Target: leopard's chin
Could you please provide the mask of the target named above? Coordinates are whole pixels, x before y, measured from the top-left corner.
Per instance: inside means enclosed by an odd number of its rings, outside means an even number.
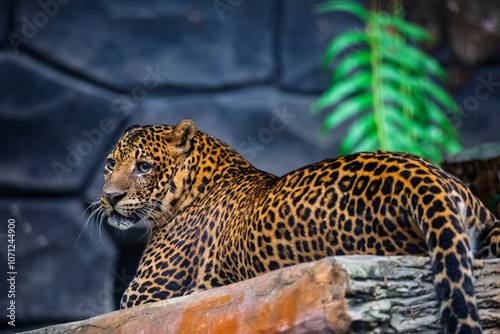
[[[108,217],[108,223],[112,226],[121,230],[126,230],[130,228],[140,221],[141,220],[139,216],[135,214],[133,214],[129,217],[124,216],[120,214],[116,211],[113,211]]]

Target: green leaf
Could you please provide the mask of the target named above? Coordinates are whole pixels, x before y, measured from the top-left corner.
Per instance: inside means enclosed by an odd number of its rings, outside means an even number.
[[[381,48],[382,57],[383,59],[382,64],[391,64],[391,65],[405,70],[414,74],[420,75],[424,74],[423,69],[414,62],[407,58],[402,57],[399,53],[390,52],[389,48],[383,47],[385,48]]]
[[[461,151],[462,151],[463,148],[459,141],[447,138],[448,137],[443,137],[443,139],[440,143],[444,150],[451,154],[455,154]]]
[[[454,114],[459,115],[456,103],[450,96],[450,95],[439,86],[434,83],[428,78],[418,78],[416,83],[421,87],[426,90],[428,94],[434,98]]]
[[[345,11],[350,13],[358,17],[362,20],[366,22],[370,19],[370,12],[361,5],[355,2],[349,1],[328,1],[317,6],[315,11],[319,13],[324,13],[334,11]]]
[[[424,153],[421,156],[429,160],[435,164],[438,165],[442,160],[443,156],[438,146],[433,143],[427,142],[425,142],[421,144],[422,149]]]
[[[413,119],[404,115],[404,113],[394,108],[388,108],[386,111],[386,119],[388,123],[389,133],[391,133],[391,138],[393,138],[393,142],[396,150],[405,151],[420,155],[425,155],[425,153],[420,146],[421,138],[426,138],[427,134],[427,129],[425,125],[417,122]],[[411,146],[400,138],[392,137],[393,133],[401,133],[411,142]]]
[[[463,147],[459,142],[455,141],[447,141],[445,145],[444,146],[446,150],[449,154],[455,154],[461,152],[463,149]]]
[[[385,107],[386,119],[389,125],[398,127],[389,130],[394,139],[395,147],[399,150],[407,151],[413,153],[426,157],[437,163],[439,163],[442,156],[437,147],[443,147],[450,152],[456,152],[461,150],[461,147],[457,140],[454,136],[450,137],[441,127],[438,127],[430,122],[420,123],[413,119],[407,117],[400,111],[393,107]],[[401,136],[400,131],[408,129],[416,136],[414,144],[410,144]],[[416,140],[420,143],[427,143],[426,147],[421,147],[417,145]],[[453,128],[450,129],[455,132]]]
[[[442,128],[436,126],[432,126],[428,132],[430,140],[438,145],[442,146],[446,151],[453,154],[458,152],[462,150],[462,146],[456,138],[450,137],[444,132]]]
[[[379,149],[379,146],[377,133],[370,133],[372,134],[368,134],[366,138],[364,138],[364,140],[360,142],[350,150],[350,153],[362,152],[373,151]],[[346,153],[342,153],[340,154],[344,154]]]
[[[323,68],[327,68],[329,63],[338,56],[347,48],[352,47],[360,43],[368,43],[369,39],[368,35],[362,31],[350,31],[352,32],[347,32],[335,38],[332,43],[328,47],[323,60],[322,64]]]
[[[437,107],[437,105],[429,101],[426,107],[429,116],[428,119],[433,122],[441,128],[451,139],[458,140],[459,135],[455,128],[451,124],[448,119],[444,114],[442,110]]]
[[[381,13],[382,14],[377,15],[376,19],[381,25],[386,26],[390,26],[396,29],[403,34],[403,35],[411,40],[416,41],[424,40],[430,42],[433,40],[432,36],[429,32],[422,28],[414,24],[409,23],[397,17]]]
[[[392,139],[392,143],[396,146],[392,149],[396,151],[401,151],[405,152],[414,153],[419,150],[419,148],[417,144],[409,138],[408,137],[405,133],[399,132],[395,132],[391,134]]]
[[[373,96],[370,92],[370,94],[364,94],[348,100],[342,103],[339,107],[326,117],[324,124],[324,129],[327,130],[334,128],[341,123],[353,116],[364,111],[366,109],[373,105]]]
[[[332,84],[344,78],[348,77],[349,74],[356,69],[366,67],[370,68],[371,64],[371,56],[370,51],[366,50],[361,50],[363,51],[355,52],[347,56],[339,63],[334,72],[332,80]]]
[[[389,33],[382,29],[381,28],[376,37],[378,38],[382,46],[382,52],[384,57],[389,57],[393,62],[396,55],[399,59],[399,64],[400,62],[408,65],[403,67],[408,67],[419,72],[424,72],[438,76],[442,79],[446,78],[446,73],[437,61],[427,55],[414,46],[405,43],[401,41],[393,34]],[[411,67],[407,64],[412,64]]]
[[[396,108],[393,106],[387,105],[383,108],[386,116],[386,121],[393,127],[397,125],[399,128],[405,131],[408,129],[410,129],[417,135],[425,134],[425,125],[417,123],[415,120],[409,117],[406,117],[402,110]]]
[[[340,149],[340,154],[346,154],[352,151],[355,146],[355,144],[361,141],[370,135],[374,133],[376,137],[376,126],[374,117],[374,113],[368,113],[363,116],[352,124],[348,130],[342,142]]]
[[[401,109],[406,108],[410,109],[414,106],[414,102],[411,97],[401,92],[400,87],[396,87],[393,85],[387,84],[382,85],[382,98],[385,103],[390,102],[399,106]]]
[[[412,75],[403,68],[396,66],[392,63],[386,62],[382,62],[379,67],[381,78],[385,83],[389,83],[401,89],[408,87],[413,95],[414,93],[421,94],[422,88],[418,84],[420,77],[416,75]]]
[[[427,130],[427,138],[438,145],[443,145],[448,141],[444,132],[442,129],[434,125],[433,126],[429,126]]]
[[[324,108],[335,105],[352,94],[356,92],[363,91],[369,89],[371,82],[371,74],[368,72],[363,72],[351,77],[344,81],[340,82],[336,85],[332,87],[325,93],[312,105],[312,112],[314,113],[318,112]]]
[[[418,95],[424,94],[423,98],[427,100],[431,97],[442,104],[454,114],[459,115],[457,107],[454,101],[446,91],[426,77],[420,77],[406,73],[404,71],[384,62],[380,69],[381,75],[383,80],[392,82],[394,84],[406,85],[411,88],[414,99],[418,99]]]
[[[453,143],[447,139],[442,130],[438,127],[432,126],[427,129],[427,136],[421,139],[423,147],[425,148],[426,153],[425,157],[429,157],[433,161],[437,163],[441,162],[442,156],[441,152],[444,150],[452,149],[452,150],[456,148],[457,142]]]
[[[386,62],[381,64],[380,69],[381,78],[385,86],[389,85],[400,91],[403,96],[408,96],[411,100],[411,105],[407,103],[404,107],[404,112],[408,113],[411,115],[419,115],[421,110],[425,107],[429,98],[429,95],[419,83],[423,78],[416,75],[413,75],[407,72],[403,69],[395,66],[390,63]]]

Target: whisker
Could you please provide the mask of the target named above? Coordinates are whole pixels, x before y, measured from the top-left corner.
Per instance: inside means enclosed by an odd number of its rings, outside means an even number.
[[[184,201],[184,199],[180,193],[179,193],[177,189],[173,189],[175,188],[171,185],[169,185],[169,190],[171,191],[175,194],[183,201]]]
[[[134,214],[136,214],[141,220],[145,218],[145,212],[144,214],[142,207],[141,209],[135,210],[133,210]],[[149,224],[146,224],[146,231],[137,241],[141,240],[143,237],[149,234]]]
[[[162,219],[166,222],[167,222],[163,216],[159,213],[152,211],[149,215],[154,221],[156,225],[156,227],[160,227],[161,226],[158,222],[157,217],[158,219]],[[156,218],[155,216],[156,214]]]
[[[100,205],[97,208],[96,205],[100,203],[100,197],[90,203],[90,205],[86,208],[82,214],[82,219],[84,215],[88,210],[92,210],[88,217],[79,234],[76,241],[75,240],[75,245],[77,244],[83,233],[83,232],[87,227],[89,223],[102,208]],[[92,231],[91,229],[91,235],[90,233],[91,238],[91,242],[93,242]]]
[[[102,237],[103,231],[105,235],[108,236],[108,234],[105,229],[104,226],[104,221],[106,217],[106,213],[105,213],[104,209],[100,208],[103,210],[100,210],[100,214],[98,222],[99,233],[102,244],[104,245],[104,242]]]
[[[160,209],[161,211],[166,212],[170,215],[171,219],[175,219],[175,215],[169,210],[165,207],[161,201],[155,198],[150,198],[152,197],[146,199],[149,201],[147,201],[143,204],[150,205],[154,205],[155,207]],[[166,222],[167,222],[166,218],[165,221]]]

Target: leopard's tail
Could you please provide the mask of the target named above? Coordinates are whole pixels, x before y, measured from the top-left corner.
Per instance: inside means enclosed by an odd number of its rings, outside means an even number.
[[[430,203],[413,202],[415,217],[419,224],[427,245],[432,262],[435,288],[441,307],[441,322],[444,333],[482,333],[475,297],[473,279],[473,269],[472,265],[473,253],[472,249],[475,238],[471,239],[468,232],[483,231],[484,227],[476,223],[475,227],[469,227],[474,211],[469,209],[469,204],[466,198],[455,193],[445,191],[443,186],[443,191],[435,195]],[[427,204],[426,209],[422,210],[422,204]],[[485,225],[491,226],[490,222]]]

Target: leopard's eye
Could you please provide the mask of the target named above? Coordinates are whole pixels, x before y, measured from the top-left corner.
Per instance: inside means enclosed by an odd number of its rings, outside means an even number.
[[[141,173],[146,173],[150,171],[152,166],[149,163],[145,162],[141,162],[139,163],[138,164],[138,168]]]
[[[106,165],[108,169],[113,170],[116,164],[116,161],[113,159],[108,159],[107,163]]]

